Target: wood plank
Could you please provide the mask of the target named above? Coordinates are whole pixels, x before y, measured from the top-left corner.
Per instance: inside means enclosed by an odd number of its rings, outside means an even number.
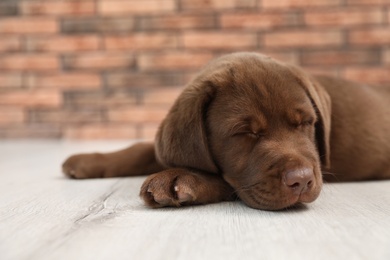
[[[139,189],[145,177],[140,177],[84,180],[80,181],[66,179],[61,175],[60,164],[66,156],[75,152],[100,150],[109,151],[126,147],[129,142],[116,142],[2,141],[0,148],[0,259],[170,259],[356,259],[390,259],[390,181],[356,183],[326,184],[320,197],[316,202],[296,209],[276,212],[261,211],[249,208],[239,201],[175,209],[168,208],[155,210],[146,208],[138,196]]]

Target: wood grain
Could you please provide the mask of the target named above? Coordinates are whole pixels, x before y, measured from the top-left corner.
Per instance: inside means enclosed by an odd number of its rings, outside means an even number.
[[[294,209],[276,212],[259,211],[247,207],[239,201],[175,209],[169,208],[154,210],[146,208],[137,196],[144,177],[101,179],[76,181],[64,178],[60,171],[60,163],[71,153],[85,151],[110,151],[124,147],[130,143],[124,141],[96,142],[21,141],[2,141],[0,148],[0,259],[148,259],[344,259],[390,259],[390,181],[357,183],[326,184],[319,199],[314,203]]]

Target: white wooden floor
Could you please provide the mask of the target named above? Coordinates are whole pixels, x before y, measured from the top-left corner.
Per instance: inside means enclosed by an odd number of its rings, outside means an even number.
[[[325,185],[319,200],[307,207],[288,211],[270,212],[251,209],[239,202],[233,202],[185,208],[152,210],[145,207],[137,195],[144,177],[138,177],[118,179],[70,180],[63,177],[60,170],[60,163],[71,153],[85,151],[109,151],[125,147],[129,142],[118,141],[102,142],[22,141],[0,141],[0,260],[17,259],[135,259],[224,259],[348,259],[390,259],[390,181]]]

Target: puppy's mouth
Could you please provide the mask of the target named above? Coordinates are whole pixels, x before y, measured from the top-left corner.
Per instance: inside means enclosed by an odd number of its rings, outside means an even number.
[[[322,185],[322,180],[313,181],[304,187],[300,187],[297,185],[292,187],[287,185],[282,181],[278,183],[275,187],[269,187],[262,182],[252,185],[244,189],[237,189],[236,192],[239,198],[246,204],[250,207],[257,209],[266,210],[280,210],[291,207],[297,204],[304,203],[309,203],[315,201],[318,197],[320,193]]]
[[[272,193],[266,193],[255,189],[251,190],[238,192],[238,195],[243,202],[249,206],[256,209],[267,210],[280,210],[291,207],[299,203],[308,203],[312,202],[319,196],[320,192],[315,191],[311,192],[306,192],[302,194],[281,194],[273,196],[272,197]]]

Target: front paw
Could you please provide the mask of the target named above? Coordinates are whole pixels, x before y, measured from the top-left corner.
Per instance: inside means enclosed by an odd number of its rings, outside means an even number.
[[[198,182],[196,175],[190,174],[186,172],[184,173],[179,169],[171,169],[151,175],[146,179],[141,188],[140,196],[149,207],[155,208],[172,206],[175,207],[179,207],[185,205],[190,205],[199,204],[196,189]]]
[[[104,155],[96,153],[90,154],[82,154],[74,155],[68,158],[62,165],[62,170],[65,175],[71,178],[81,179],[90,178],[99,178],[104,177],[105,171],[104,163],[105,159]]]

